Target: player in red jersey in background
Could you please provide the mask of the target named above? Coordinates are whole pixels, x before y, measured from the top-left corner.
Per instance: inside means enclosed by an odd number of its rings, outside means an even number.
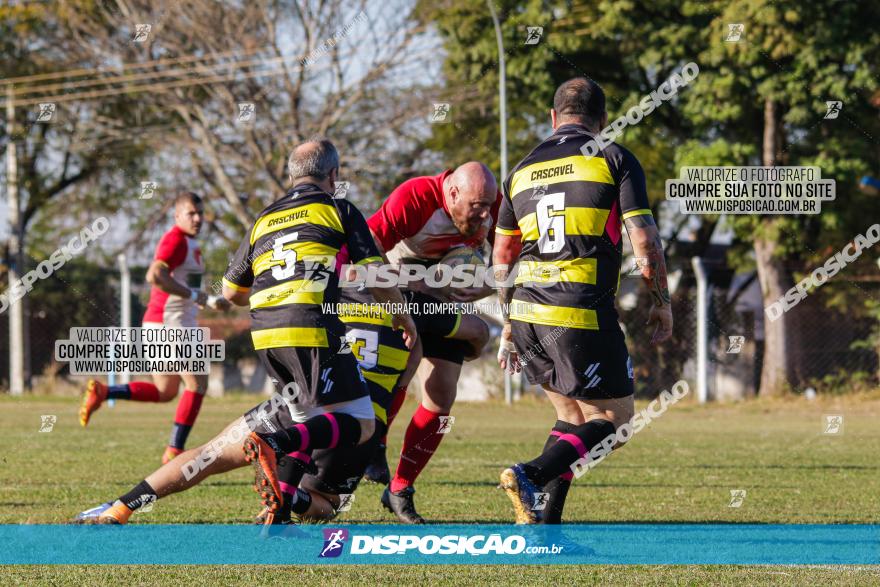
[[[438,175],[412,178],[396,188],[368,222],[376,243],[392,264],[436,265],[454,248],[470,247],[480,252],[486,241],[492,242],[501,198],[494,175],[484,164],[472,161]],[[476,315],[447,311],[440,313],[413,312],[422,347],[423,358],[417,372],[425,390],[422,399],[407,428],[396,473],[382,496],[382,504],[404,523],[424,523],[424,519],[416,512],[413,500],[413,483],[432,456],[445,435],[463,360],[477,358],[490,337],[487,324]],[[408,284],[404,292],[408,302],[419,305],[447,302],[471,302],[494,292],[489,286],[435,290],[421,282]],[[386,463],[383,446],[376,454],[381,466],[368,469],[367,478],[376,479],[375,471]],[[402,398],[398,396],[392,403],[388,416],[389,427]]]
[[[209,297],[201,288],[202,276],[205,270],[200,249],[196,238],[202,227],[204,212],[201,197],[191,192],[181,192],[175,199],[174,226],[162,236],[145,279],[152,285],[149,303],[143,319],[143,328],[186,327],[197,327],[196,318],[198,310],[209,303]],[[188,373],[152,373],[152,382],[137,382],[108,386],[96,380],[89,380],[81,405],[79,414],[81,426],[87,426],[91,416],[108,399],[128,400],[143,402],[168,402],[177,397],[181,380],[185,387],[177,408],[169,444],[163,454],[162,463],[168,462],[183,451],[186,440],[199,412],[204,394],[207,390],[207,376]],[[211,297],[210,302],[215,309],[228,310],[231,306],[226,299]]]

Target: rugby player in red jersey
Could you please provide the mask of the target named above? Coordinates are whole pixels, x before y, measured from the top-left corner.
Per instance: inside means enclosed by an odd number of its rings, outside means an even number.
[[[208,296],[201,288],[204,265],[197,238],[202,226],[204,213],[201,197],[191,192],[181,192],[175,199],[174,226],[164,234],[159,243],[145,279],[152,285],[149,303],[143,319],[143,327],[157,329],[168,327],[196,327],[196,312],[208,303]],[[79,415],[81,426],[87,426],[91,416],[108,399],[127,400],[143,402],[169,402],[178,396],[180,382],[184,382],[184,392],[178,404],[170,439],[162,458],[164,464],[183,451],[185,443],[199,412],[207,386],[207,376],[188,373],[153,373],[151,382],[137,382],[108,386],[96,380],[89,380],[80,408]],[[211,298],[211,305],[217,309],[228,310],[232,305],[223,298]]]
[[[469,161],[454,170],[450,169],[437,175],[412,178],[396,188],[368,222],[377,244],[392,263],[434,265],[456,247],[471,247],[480,251],[488,239],[492,243],[501,197],[494,175],[483,163]],[[424,523],[424,519],[416,512],[413,500],[414,482],[434,453],[445,435],[441,430],[455,400],[462,363],[465,359],[478,357],[489,338],[488,325],[477,316],[447,311],[428,315],[421,311],[413,315],[422,345],[423,358],[417,371],[425,389],[421,403],[413,415],[406,432],[396,473],[382,496],[382,504],[404,523]],[[444,290],[432,289],[420,282],[410,284],[405,292],[408,302],[418,305],[447,302],[470,302],[493,293],[492,287],[482,286]],[[376,455],[384,461],[384,449]]]

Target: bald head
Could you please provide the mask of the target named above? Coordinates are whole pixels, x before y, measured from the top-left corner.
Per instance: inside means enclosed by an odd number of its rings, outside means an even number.
[[[497,198],[498,187],[494,176],[487,166],[480,162],[472,161],[464,164],[455,169],[448,177],[444,187],[444,196],[450,216],[459,232],[465,236],[472,236],[478,231],[489,214],[492,206]]]
[[[339,155],[332,142],[322,137],[315,137],[295,147],[288,160],[288,169],[293,185],[310,181],[324,182],[329,179],[331,172],[339,167]]]

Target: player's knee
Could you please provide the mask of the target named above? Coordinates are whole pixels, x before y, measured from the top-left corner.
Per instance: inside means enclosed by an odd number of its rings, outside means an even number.
[[[169,387],[159,388],[158,401],[163,403],[171,401],[177,397],[178,391],[177,386],[173,387]]]
[[[470,341],[477,352],[481,352],[488,343],[490,339],[490,332],[488,324],[481,319],[477,319],[477,324],[474,330],[474,335]]]

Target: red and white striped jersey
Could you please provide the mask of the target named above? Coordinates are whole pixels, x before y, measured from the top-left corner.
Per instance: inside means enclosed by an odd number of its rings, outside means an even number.
[[[192,289],[201,289],[201,282],[205,269],[197,239],[189,236],[175,225],[162,236],[157,247],[153,260],[163,262],[168,268],[172,277],[177,281],[185,284]],[[143,323],[160,323],[170,326],[196,326],[197,307],[191,299],[169,294],[154,286],[152,286],[149,303],[143,319]]]

